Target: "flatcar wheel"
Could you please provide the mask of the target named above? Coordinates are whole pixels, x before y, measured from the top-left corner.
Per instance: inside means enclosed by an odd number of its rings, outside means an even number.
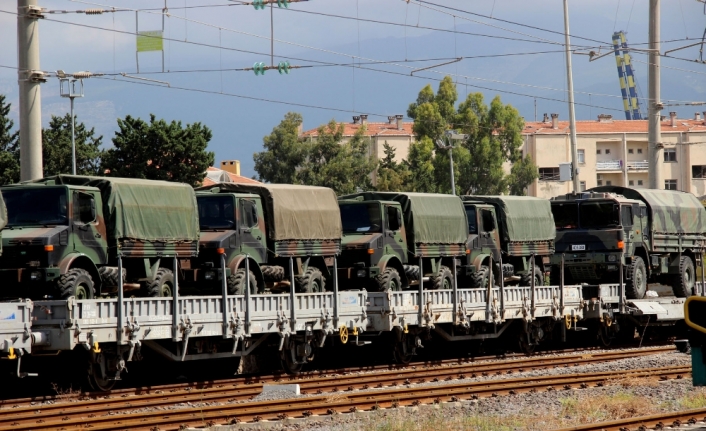
[[[528,340],[529,335],[523,331],[520,333],[518,341],[519,341],[519,347],[522,352],[530,356],[534,352],[537,345],[532,343]]]
[[[408,346],[407,338],[407,334],[402,334],[400,340],[395,343],[393,349],[393,358],[395,362],[399,364],[406,365],[410,363],[412,359],[413,354],[410,350]]]
[[[296,346],[293,342],[291,346],[292,347],[283,349],[281,353],[281,365],[285,372],[291,375],[295,375],[299,374],[302,370],[303,364],[299,363],[295,360]]]
[[[101,368],[99,363],[89,363],[88,370],[87,378],[89,386],[93,391],[99,391],[104,392],[112,390],[115,386],[117,382],[116,380],[111,380],[107,379],[102,376]]]

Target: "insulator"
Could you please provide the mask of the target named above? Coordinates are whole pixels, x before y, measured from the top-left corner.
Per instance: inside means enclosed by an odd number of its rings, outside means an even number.
[[[95,9],[86,9],[84,13],[87,15],[95,15],[102,14],[106,11],[103,9],[93,8]]]
[[[77,72],[72,75],[75,79],[82,79],[91,77],[93,74],[90,72]]]

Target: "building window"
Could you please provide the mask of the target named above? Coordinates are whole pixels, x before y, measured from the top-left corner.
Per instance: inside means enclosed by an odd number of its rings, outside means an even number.
[[[555,168],[539,168],[539,181],[560,181],[560,175],[559,168],[557,167]]]
[[[629,186],[634,186],[634,182],[633,180],[629,180]]]
[[[637,154],[642,154],[643,152],[644,151],[640,148],[637,149]]]
[[[692,178],[695,179],[706,179],[706,165],[696,165],[692,166]]]
[[[581,149],[578,149],[577,151],[578,159],[578,163],[583,164],[585,163],[585,150]]]
[[[610,149],[605,149],[605,154],[610,154]]]
[[[599,149],[597,149],[596,154],[601,154],[601,150]]]
[[[586,186],[586,182],[584,181],[580,181],[580,190],[581,192],[586,191],[587,187]]]
[[[603,185],[603,181],[599,179],[598,181],[597,179],[597,186],[601,186]]]
[[[670,149],[665,149],[664,152],[664,162],[675,162],[677,161],[676,154],[676,149],[672,148]]]
[[[606,186],[610,186],[612,185],[612,181],[611,180],[607,180],[606,182]]]
[[[638,186],[643,186],[643,180],[638,180],[637,183]]]
[[[677,190],[677,180],[675,179],[668,179],[670,180],[665,180],[665,189],[668,190]]]
[[[631,148],[632,149],[628,149],[628,154],[634,154],[634,150]]]

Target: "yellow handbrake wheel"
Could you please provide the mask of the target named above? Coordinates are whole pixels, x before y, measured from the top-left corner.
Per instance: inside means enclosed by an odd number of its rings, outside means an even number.
[[[342,343],[342,344],[346,344],[348,340],[348,328],[345,326],[341,326],[339,329],[339,336]]]

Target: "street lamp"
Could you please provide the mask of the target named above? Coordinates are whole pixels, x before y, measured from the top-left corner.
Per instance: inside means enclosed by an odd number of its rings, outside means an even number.
[[[66,97],[70,99],[71,131],[72,153],[72,174],[77,175],[76,164],[75,132],[74,103],[74,99],[77,97],[84,97],[84,92],[83,79],[72,76],[68,76],[61,70],[56,72],[60,82],[60,93],[61,97]],[[77,89],[77,83],[79,84]]]
[[[455,186],[454,173],[453,158],[452,151],[454,147],[453,141],[466,140],[469,136],[466,134],[458,134],[450,130],[445,132],[444,137],[445,135],[447,144],[445,144],[443,139],[438,139],[435,144],[441,149],[445,149],[449,150],[450,168],[451,186],[452,194],[455,195]]]

